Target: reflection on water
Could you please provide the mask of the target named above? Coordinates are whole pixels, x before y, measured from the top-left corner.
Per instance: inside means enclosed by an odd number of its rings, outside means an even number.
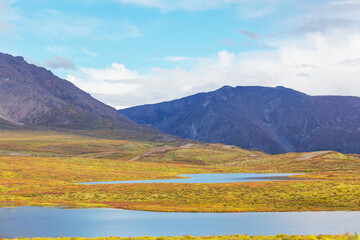
[[[134,236],[167,236],[192,235],[196,236],[207,235],[243,234],[256,235],[297,234],[335,234],[360,232],[360,212],[292,212],[258,213],[173,213],[134,211],[115,209],[67,209],[32,207],[21,207],[17,208],[0,208],[0,238],[31,237],[79,237]]]
[[[225,174],[190,174],[180,175],[180,177],[184,177],[186,178],[175,179],[153,180],[146,180],[124,181],[116,181],[94,182],[85,182],[80,184],[115,184],[138,183],[222,183],[241,182],[264,181],[268,181],[291,180],[290,176],[297,175],[300,174],[288,173],[229,173]]]

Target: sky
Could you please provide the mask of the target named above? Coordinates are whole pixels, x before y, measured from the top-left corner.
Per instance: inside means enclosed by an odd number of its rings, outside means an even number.
[[[360,0],[178,0],[0,0],[0,52],[24,57],[28,62],[48,69],[58,76],[70,81],[96,98],[118,109],[133,106],[172,100],[197,93],[215,90],[225,85],[236,86],[284,86],[312,95],[345,95],[360,96]]]

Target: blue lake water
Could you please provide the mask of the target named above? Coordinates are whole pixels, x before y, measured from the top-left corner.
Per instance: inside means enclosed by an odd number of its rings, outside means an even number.
[[[0,238],[33,237],[74,237],[139,236],[180,236],[189,234],[194,236],[209,235],[241,234],[258,235],[295,234],[339,234],[360,232],[360,212],[283,212],[251,213],[172,213],[137,211],[114,209],[67,209],[32,207],[19,207],[17,208],[0,208]]]
[[[173,179],[151,180],[146,180],[124,181],[112,181],[90,182],[84,182],[80,184],[115,184],[138,183],[222,183],[241,182],[264,181],[272,181],[287,180],[291,180],[290,176],[297,175],[300,174],[288,173],[229,173],[224,174],[188,174],[180,175],[180,177],[184,177],[186,178]],[[292,180],[297,180],[296,178]]]

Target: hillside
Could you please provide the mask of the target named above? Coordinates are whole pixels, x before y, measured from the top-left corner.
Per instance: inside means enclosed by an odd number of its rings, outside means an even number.
[[[38,129],[54,129],[77,130],[85,131],[90,130],[106,130],[111,129],[114,131],[109,131],[113,136],[111,137],[135,136],[146,139],[151,139],[162,138],[167,135],[149,127],[140,126],[132,121],[112,107],[106,105],[95,99],[89,94],[81,90],[71,83],[56,76],[44,68],[29,64],[21,57],[14,57],[10,55],[0,53],[0,129],[10,129],[16,126],[21,126]]]
[[[237,146],[247,149],[257,148],[269,153],[301,152],[306,151],[333,150],[345,153],[360,153],[360,98],[339,96],[310,96],[294,90],[282,87],[271,88],[267,87],[232,87],[227,86],[212,92],[198,94],[169,102],[133,107],[119,111],[140,124],[151,124],[162,131],[185,138],[208,142],[218,142]]]
[[[16,125],[9,122],[4,119],[3,120],[0,116],[0,130],[6,130],[13,129],[17,127]]]

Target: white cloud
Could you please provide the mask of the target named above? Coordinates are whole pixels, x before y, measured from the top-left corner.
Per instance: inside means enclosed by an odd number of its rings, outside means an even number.
[[[137,79],[142,77],[135,71],[132,71],[126,68],[123,64],[119,63],[113,63],[111,66],[103,69],[99,69],[80,67],[78,72],[67,76],[67,79],[75,84],[82,89],[86,91],[91,93],[104,94],[128,94],[135,91],[139,86],[135,83],[130,82]]]
[[[223,67],[230,66],[231,66],[235,58],[235,55],[232,53],[230,53],[226,51],[223,51],[218,53],[218,64]]]
[[[119,63],[113,63],[110,67],[103,69],[83,68],[82,71],[83,72],[92,79],[102,79],[110,81],[120,81],[133,79],[139,77],[138,73],[136,71],[132,71],[126,68],[123,64]]]
[[[312,95],[325,94],[355,95],[360,96],[360,64],[358,60],[360,56],[360,33],[352,33],[346,35],[335,31],[331,33],[310,33],[301,39],[293,38],[277,42],[275,46],[277,50],[265,50],[238,54],[222,51],[212,57],[198,59],[196,64],[189,70],[178,67],[172,69],[160,68],[152,68],[144,75],[126,68],[123,64],[115,63],[111,66],[103,69],[83,68],[73,75],[69,75],[68,79],[95,96],[114,106],[131,106],[175,99],[203,91],[214,90],[224,85],[236,86],[240,85],[283,86],[292,88]]]
[[[132,106],[142,104],[159,102],[178,98],[204,91],[211,91],[226,85],[239,86],[259,85],[264,86],[276,86],[280,85],[298,90],[313,95],[351,95],[360,96],[360,13],[360,0],[344,0],[321,4],[308,5],[308,11],[304,14],[293,19],[296,29],[291,34],[274,36],[271,40],[261,36],[262,44],[270,47],[256,51],[239,53],[226,51],[221,51],[211,56],[194,58],[185,56],[170,56],[165,59],[174,63],[178,66],[170,69],[155,67],[149,69],[144,74],[127,68],[122,63],[114,63],[105,69],[81,68],[72,75],[68,75],[68,79],[100,99],[113,106]],[[181,8],[172,1],[157,1],[123,0],[123,2],[134,3],[171,10]],[[251,32],[244,31],[240,32],[257,41],[259,37]],[[212,1],[224,4],[243,3],[243,1]],[[180,1],[176,4],[187,4],[187,1]],[[279,2],[276,0],[270,0],[267,2]],[[256,4],[263,0],[255,0]]]

